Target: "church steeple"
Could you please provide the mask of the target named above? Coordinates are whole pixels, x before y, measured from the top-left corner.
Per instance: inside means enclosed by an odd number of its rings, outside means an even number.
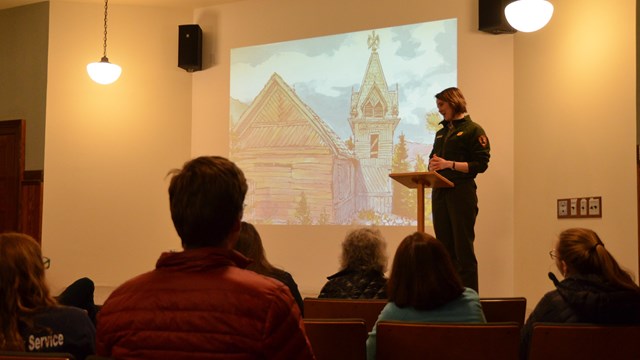
[[[371,51],[369,61],[359,91],[352,91],[350,116],[349,121],[354,137],[355,153],[357,158],[367,164],[379,166],[388,166],[390,170],[392,156],[393,140],[394,131],[400,121],[398,109],[398,88],[389,90],[378,52],[380,45],[379,35],[372,31],[367,40],[368,47]]]

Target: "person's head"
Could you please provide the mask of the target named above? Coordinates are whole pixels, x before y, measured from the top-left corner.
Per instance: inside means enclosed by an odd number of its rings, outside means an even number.
[[[202,156],[186,162],[182,169],[175,169],[168,174],[172,176],[169,188],[170,211],[174,225],[185,249],[204,247],[225,247],[230,245],[229,238],[239,232],[245,197],[248,187],[244,174],[234,163],[225,158],[217,156]]]
[[[437,108],[446,121],[448,121],[459,118],[467,112],[466,101],[461,91],[455,87],[450,87],[435,95]]]
[[[241,228],[240,233],[234,247],[234,249],[253,261],[253,262],[246,268],[262,274],[269,274],[276,270],[268,261],[266,258],[265,252],[261,238],[256,228],[251,224],[243,221],[241,224]]]
[[[584,275],[593,274],[602,276],[610,282],[625,288],[633,289],[637,291],[638,287],[629,274],[621,268],[613,256],[609,253],[604,244],[597,234],[593,230],[582,228],[571,228],[561,232],[555,247],[556,264],[564,276],[570,276],[574,274]]]
[[[0,332],[0,349],[23,350],[23,342],[18,330],[18,323],[20,318],[28,315],[40,309],[57,305],[51,294],[45,280],[45,270],[40,245],[29,235],[18,233],[2,233],[0,237],[0,322],[2,328]]]
[[[434,237],[422,232],[416,232],[403,239],[396,251],[388,283],[388,291],[389,301],[400,307],[412,307],[422,310],[432,309],[447,303],[461,295],[465,289],[455,269],[452,261],[444,245]]]
[[[342,269],[362,270],[364,271],[373,270],[385,273],[387,263],[386,248],[386,243],[384,238],[378,229],[368,228],[359,228],[349,232],[342,243],[341,266]]]

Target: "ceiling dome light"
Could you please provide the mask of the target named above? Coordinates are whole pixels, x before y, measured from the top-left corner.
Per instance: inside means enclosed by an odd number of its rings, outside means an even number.
[[[100,62],[94,62],[87,65],[87,71],[91,79],[97,83],[105,85],[110,84],[116,81],[120,76],[122,71],[121,67],[115,64],[110,63],[106,57],[103,57]]]
[[[506,6],[504,10],[506,18],[510,25],[517,30],[523,32],[533,32],[538,30],[545,26],[550,20],[553,14],[554,6],[546,0],[518,0],[512,2]]]
[[[91,79],[97,83],[105,85],[113,83],[120,77],[122,70],[120,66],[110,63],[107,57],[107,24],[108,4],[108,0],[105,0],[104,13],[104,27],[103,50],[103,56],[100,62],[94,62],[87,65],[87,71]]]

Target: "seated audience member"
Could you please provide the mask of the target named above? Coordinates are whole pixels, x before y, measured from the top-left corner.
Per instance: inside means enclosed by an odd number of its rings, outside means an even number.
[[[186,162],[182,168],[170,171],[169,199],[171,216],[176,230],[182,242],[183,251],[163,253],[158,260],[155,269],[131,279],[117,288],[109,297],[98,314],[97,339],[97,354],[118,359],[194,359],[198,358],[235,359],[314,359],[300,312],[286,285],[245,269],[250,260],[232,249],[240,233],[247,183],[243,173],[233,162],[219,156],[205,156]]]
[[[95,329],[86,312],[78,308],[60,305],[51,295],[45,279],[45,268],[40,246],[33,238],[25,234],[15,233],[0,234],[0,303],[0,350],[36,352],[63,352],[73,354],[76,359],[81,360],[95,352]]]
[[[561,282],[550,271],[548,275],[557,288],[544,295],[528,318],[522,331],[521,358],[528,357],[530,339],[535,322],[574,323],[618,324],[640,323],[640,289],[629,273],[623,270],[594,231],[582,228],[571,228],[562,232],[554,248],[550,254],[564,278]]]
[[[342,244],[342,249],[340,271],[328,277],[328,281],[322,288],[318,297],[323,298],[366,299],[386,299],[387,295],[386,288],[387,280],[384,274],[387,265],[386,242],[379,230],[372,228],[359,228],[349,232]]]
[[[256,228],[251,224],[243,221],[241,225],[241,230],[238,240],[235,245],[236,250],[253,261],[245,268],[255,272],[275,279],[281,282],[287,286],[294,297],[303,315],[303,300],[298,289],[298,287],[291,274],[272,265],[267,259],[261,238]]]
[[[85,310],[94,324],[96,323],[96,316],[98,307],[95,305],[94,298],[95,285],[91,279],[85,277],[77,280],[66,288],[61,294],[56,297],[56,299],[61,305],[72,306]]]
[[[398,247],[393,262],[388,284],[389,301],[385,306],[378,317],[378,321],[386,320],[412,322],[463,322],[486,323],[478,295],[473,289],[464,287],[460,278],[446,249],[442,243],[431,235],[420,232],[416,232],[404,238]],[[367,359],[376,359],[376,329],[375,325],[367,340]]]

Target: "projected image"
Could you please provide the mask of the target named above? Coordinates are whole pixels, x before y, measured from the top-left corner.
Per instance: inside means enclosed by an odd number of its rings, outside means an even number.
[[[434,94],[457,83],[457,20],[449,19],[431,22],[233,49],[231,53],[230,106],[230,157],[244,172],[249,184],[244,219],[256,224],[311,225],[367,225],[396,226],[417,224],[417,193],[392,180],[388,174],[426,170],[433,139],[441,120],[435,104]],[[431,224],[429,191],[425,199],[426,225]]]

